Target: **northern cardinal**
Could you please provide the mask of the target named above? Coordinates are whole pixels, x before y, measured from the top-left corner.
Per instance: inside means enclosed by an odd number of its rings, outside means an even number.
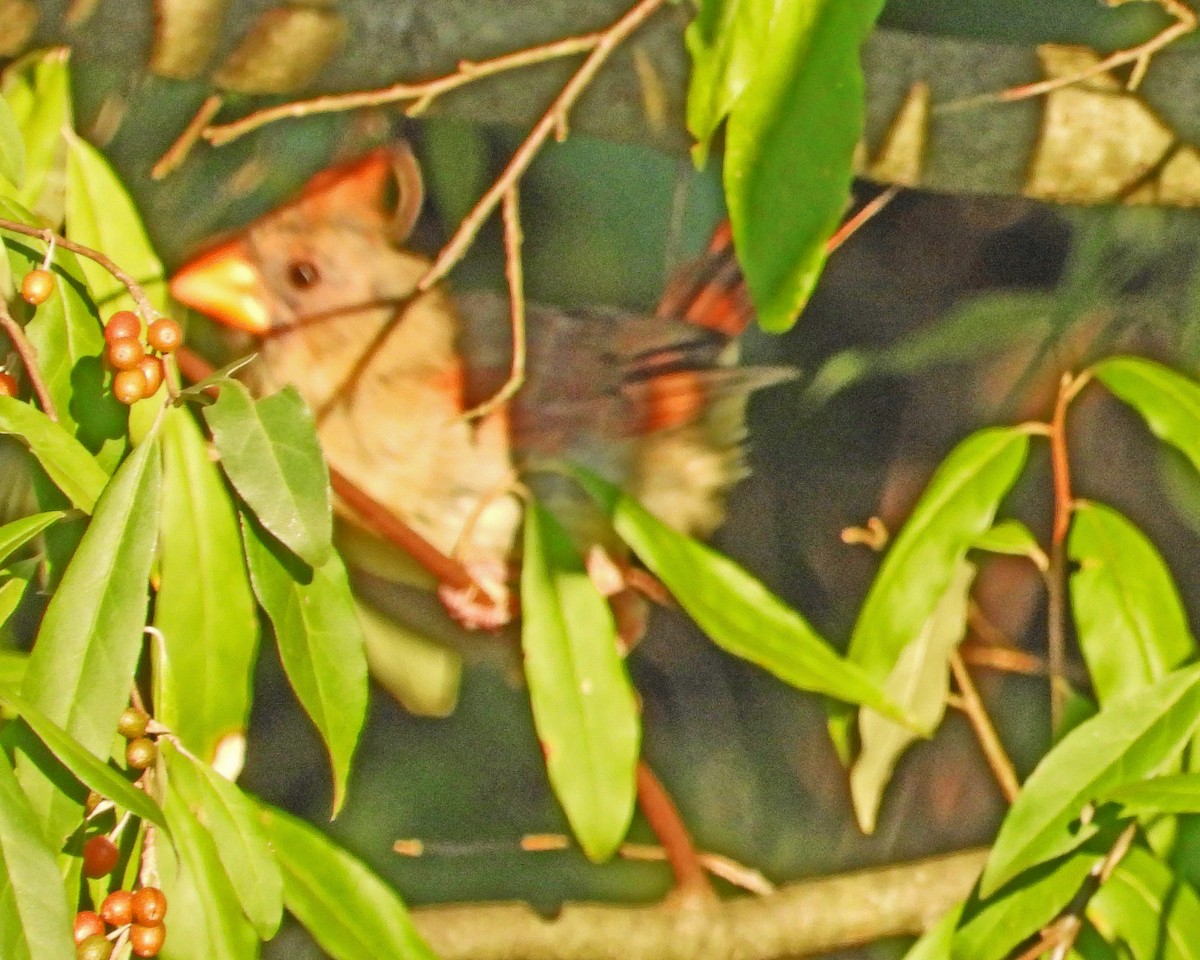
[[[513,492],[517,475],[543,458],[579,462],[630,491],[661,519],[682,531],[704,535],[720,524],[726,492],[742,473],[743,409],[749,391],[788,376],[774,368],[733,368],[727,346],[753,315],[726,233],[719,233],[709,254],[675,276],[656,316],[612,310],[567,311],[530,305],[527,316],[529,351],[525,384],[511,402],[472,422],[462,415],[504,383],[510,368],[511,335],[508,297],[487,292],[452,296],[444,285],[416,291],[430,261],[402,247],[422,203],[421,175],[406,145],[383,148],[313,177],[296,200],[250,224],[244,233],[198,257],[175,274],[170,287],[177,300],[261,338],[261,355],[245,370],[252,387],[264,392],[294,383],[315,412],[327,461],[338,471],[443,551],[461,560],[498,602],[487,608],[444,588],[440,593],[454,615],[469,626],[497,626],[506,616],[505,589],[522,507]],[[594,542],[615,551],[611,536],[567,480],[540,474],[528,482],[565,517],[584,550]],[[394,210],[383,202],[393,179],[400,195]]]

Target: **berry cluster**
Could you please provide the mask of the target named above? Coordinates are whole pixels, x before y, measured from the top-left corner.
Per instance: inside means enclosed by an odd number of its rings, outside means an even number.
[[[115,372],[112,387],[114,395],[123,403],[130,404],[154,394],[162,383],[164,375],[161,356],[172,352],[182,343],[182,331],[178,323],[168,317],[158,317],[147,328],[145,347],[140,338],[141,324],[139,318],[132,311],[124,310],[114,314],[105,324],[106,358]]]
[[[136,891],[116,890],[107,895],[101,905],[99,913],[89,910],[78,911],[74,919],[73,935],[76,946],[76,960],[109,960],[114,946],[112,939],[127,938],[133,954],[140,958],[154,957],[161,951],[166,935],[165,916],[167,909],[167,901],[164,893],[158,887],[142,887]]]

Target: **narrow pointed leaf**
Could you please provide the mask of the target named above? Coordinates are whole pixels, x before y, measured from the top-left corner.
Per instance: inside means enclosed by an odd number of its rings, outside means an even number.
[[[74,956],[70,932],[72,915],[54,853],[46,844],[39,820],[20,788],[6,757],[0,756],[0,955],[7,960],[40,960]]]
[[[63,131],[73,126],[68,68],[69,51],[63,46],[46,51],[39,51],[22,58],[8,68],[4,73],[3,95],[11,109],[25,146],[25,175],[20,186],[12,185],[5,193],[54,224],[60,221],[62,208],[61,173]]]
[[[1195,642],[1189,630],[1181,599],[1162,557],[1146,537],[1127,519],[1110,507],[1084,501],[1076,506],[1068,541],[1069,556],[1075,566],[1070,578],[1070,593],[1079,642],[1100,703],[1145,687],[1179,666],[1195,652]]]
[[[1176,447],[1191,463],[1195,469],[1200,470],[1200,385],[1190,378],[1154,361],[1142,358],[1123,356],[1106,359],[1092,368],[1094,376],[1123,401],[1135,409],[1159,439]]]
[[[1006,520],[996,524],[973,542],[973,548],[987,552],[1011,556],[1027,557],[1040,569],[1044,570],[1048,565],[1048,559],[1034,535],[1025,524],[1015,520]]]
[[[318,729],[330,755],[334,778],[334,815],[341,809],[352,756],[365,718],[368,692],[364,642],[343,564],[337,554],[332,554],[320,568],[307,568],[248,518],[242,517],[243,537],[253,590],[273,625],[281,660],[296,695]]]
[[[1033,771],[1002,824],[980,884],[985,896],[1025,869],[1073,849],[1097,831],[1095,822],[1080,822],[1085,808],[1116,785],[1161,774],[1171,766],[1200,726],[1200,666],[1175,671],[1154,684],[1111,702],[1097,715],[1069,732]]]
[[[66,515],[64,511],[47,511],[30,515],[0,526],[0,562],[6,561],[10,555]]]
[[[794,687],[869,706],[903,721],[903,712],[888,700],[877,681],[871,679],[856,665],[839,656],[804,619],[736,563],[703,544],[668,527],[616,487],[577,466],[572,474],[609,515],[618,534],[670,591],[683,608],[718,646],[730,653],[758,665]]]
[[[108,476],[88,451],[62,427],[31,406],[14,398],[0,397],[0,433],[13,435],[30,450],[49,477],[77,508],[90,514],[100,493],[108,481]]]
[[[0,626],[7,622],[19,607],[25,595],[35,571],[22,569],[14,564],[16,568],[0,569]]]
[[[257,807],[238,787],[208,766],[181,753],[171,743],[163,743],[162,754],[171,786],[211,835],[217,855],[245,914],[262,940],[270,939],[278,929],[282,914],[282,881],[280,872],[259,820]]]
[[[1200,960],[1200,947],[1195,932],[1200,929],[1200,898],[1189,884],[1147,850],[1135,846],[1129,850],[1107,882],[1102,885],[1088,904],[1087,917],[1107,940],[1122,942],[1134,960]]]
[[[18,189],[22,186],[25,175],[25,148],[21,133],[13,113],[6,100],[0,99],[0,175],[6,178]]]
[[[1200,813],[1200,774],[1194,773],[1173,774],[1122,784],[1108,791],[1097,799],[1101,802],[1112,802],[1121,804],[1126,813],[1137,815],[1166,813],[1171,814]]]
[[[923,934],[904,955],[903,960],[952,960],[952,947],[954,935],[963,908],[961,904],[954,907]]]
[[[160,584],[155,603],[155,626],[163,633],[157,674],[156,717],[177,735],[192,753],[211,763],[219,742],[226,736],[244,733],[250,707],[253,671],[257,653],[259,626],[248,578],[236,512],[229,493],[208,453],[206,443],[187,409],[168,409],[163,430],[164,477],[159,559]]]
[[[595,862],[609,858],[624,838],[632,817],[636,793],[635,770],[640,750],[640,726],[636,698],[622,662],[611,610],[592,582],[566,531],[542,506],[532,501],[526,509],[521,585],[523,662],[535,724],[552,786],[585,853]]]
[[[86,749],[99,757],[107,757],[118,715],[128,701],[128,690],[141,650],[148,603],[148,582],[157,534],[161,469],[157,437],[151,436],[122,465],[96,505],[96,511],[47,608],[30,659],[20,694]],[[45,777],[26,766],[21,780],[36,810],[45,811],[49,837],[65,837],[73,827],[76,814],[70,801],[55,792]]]
[[[332,529],[329,481],[312,414],[292,386],[264,399],[254,402],[246,388],[235,380],[225,382],[217,402],[203,409],[224,471],[264,528],[311,566],[319,567],[332,555]]]
[[[57,724],[53,722],[13,689],[0,685],[0,701],[19,716],[51,753],[83,784],[137,816],[165,827],[165,821],[157,804],[143,791],[136,788],[101,758],[84,748]]]
[[[931,734],[940,723],[944,712],[949,683],[949,657],[964,636],[967,624],[968,595],[975,576],[975,566],[964,559],[960,561],[950,586],[915,639],[905,648],[884,685],[884,692],[913,719],[925,735]],[[864,833],[873,832],[883,793],[898,759],[919,736],[918,732],[867,709],[860,711],[859,722],[861,749],[850,773],[851,797],[859,824]]]
[[[372,679],[414,715],[445,717],[453,713],[458,700],[462,673],[462,654],[412,631],[376,610],[356,596],[356,607],[364,635],[365,650]]]
[[[283,873],[285,906],[334,960],[378,960],[381,956],[401,960],[437,960],[416,931],[401,898],[369,868],[311,826],[277,809],[263,806],[261,817]]]

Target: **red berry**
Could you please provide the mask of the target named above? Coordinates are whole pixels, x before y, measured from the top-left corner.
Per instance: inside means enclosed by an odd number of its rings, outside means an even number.
[[[128,707],[122,714],[118,721],[117,729],[120,734],[128,740],[132,740],[145,736],[149,718],[145,712],[135,707]]]
[[[101,934],[96,934],[79,943],[76,949],[76,960],[109,960],[112,954],[112,944]]]
[[[98,878],[106,876],[112,872],[119,859],[119,852],[115,843],[108,837],[104,835],[96,835],[86,841],[83,847],[83,871],[86,876],[92,878]]]
[[[166,932],[165,925],[161,924],[149,926],[134,923],[129,930],[129,941],[134,955],[141,958],[148,958],[157,955],[165,942]]]
[[[112,390],[117,399],[124,404],[131,405],[146,396],[147,381],[143,372],[139,369],[117,371],[113,379]]]
[[[131,311],[125,310],[116,313],[107,321],[104,332],[105,340],[110,343],[115,340],[122,339],[138,338],[141,331],[141,323],[137,315]]]
[[[31,304],[36,306],[45,302],[53,292],[54,286],[54,277],[50,272],[42,269],[35,269],[26,275],[22,281],[21,292],[22,298]]]
[[[16,379],[10,374],[0,370],[0,396],[13,397],[17,396],[18,386]]]
[[[107,353],[107,358],[111,366],[118,370],[130,370],[138,367],[145,354],[145,350],[140,340],[133,338],[120,338],[109,342]]]
[[[126,761],[130,768],[138,770],[145,770],[154,763],[156,756],[156,747],[154,741],[145,737],[141,737],[128,742],[126,750]]]
[[[133,917],[132,903],[134,894],[127,890],[117,890],[108,894],[101,905],[100,915],[107,924],[114,927],[123,926],[131,922]]]
[[[78,945],[90,937],[97,935],[103,936],[105,932],[104,922],[96,912],[86,910],[77,912],[74,920],[73,931],[74,942]]]
[[[136,923],[146,926],[161,925],[167,911],[167,900],[162,890],[156,887],[143,887],[135,892],[132,896],[133,919]]]
[[[147,386],[145,396],[151,396],[156,393],[164,378],[162,362],[159,358],[151,355],[145,355],[138,366],[146,378]]]
[[[162,353],[171,353],[182,343],[183,335],[180,325],[175,321],[166,317],[161,317],[150,324],[147,333],[147,341],[152,348]]]

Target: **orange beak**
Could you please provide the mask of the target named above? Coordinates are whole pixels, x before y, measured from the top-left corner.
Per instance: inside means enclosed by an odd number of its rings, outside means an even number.
[[[261,277],[252,262],[244,241],[234,239],[202,255],[180,269],[170,281],[170,292],[175,299],[228,325],[259,335],[265,334],[271,326],[266,293]]]

